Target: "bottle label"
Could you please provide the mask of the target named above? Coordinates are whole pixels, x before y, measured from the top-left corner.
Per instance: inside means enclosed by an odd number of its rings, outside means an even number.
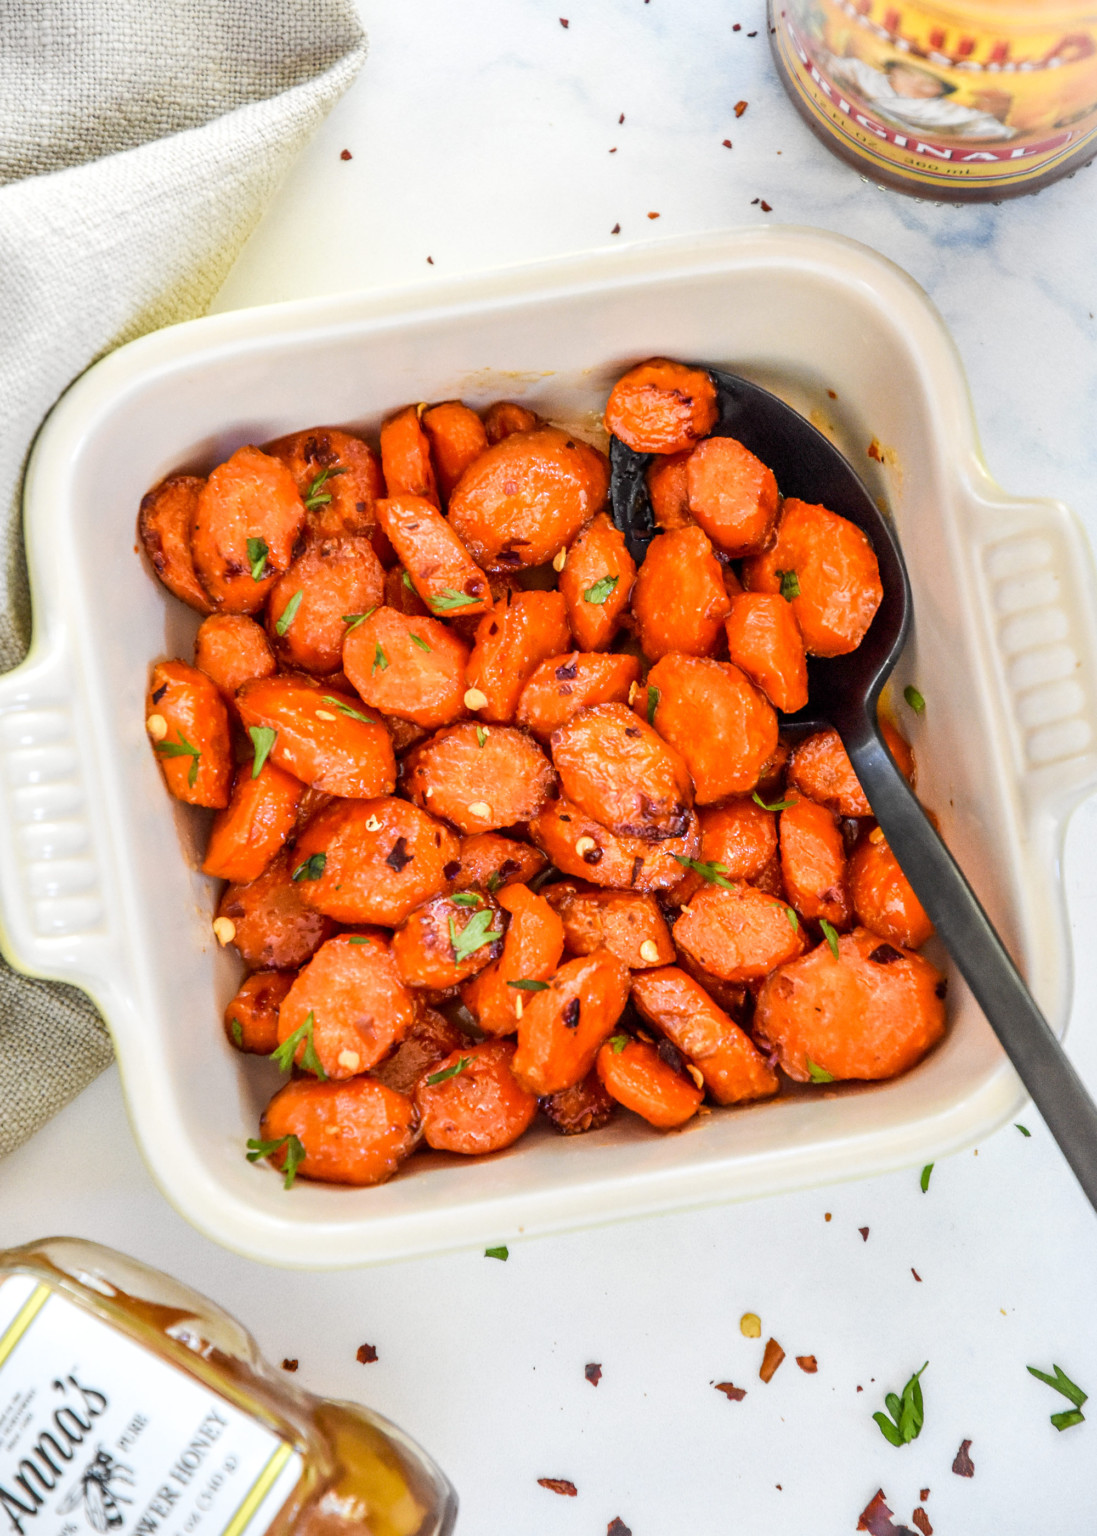
[[[0,1283],[0,1536],[220,1536],[258,1536],[270,1526],[302,1475],[303,1458],[291,1445],[200,1382],[31,1277],[15,1273]]]
[[[959,181],[969,187],[1013,189],[1050,172],[1088,147],[1097,154],[1097,6],[1089,4],[1032,5],[1024,16],[1003,14],[997,25],[975,19],[959,0],[917,0],[905,5],[886,0],[787,0],[773,9],[779,55],[793,87],[812,116],[849,151],[873,166],[903,175],[932,198],[934,188]]]

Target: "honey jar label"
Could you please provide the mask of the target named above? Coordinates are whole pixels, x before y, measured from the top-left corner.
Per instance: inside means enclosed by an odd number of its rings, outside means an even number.
[[[304,1459],[292,1446],[200,1382],[32,1277],[16,1274],[0,1283],[0,1536],[242,1536],[257,1536],[268,1529],[301,1477]]]
[[[812,117],[849,152],[864,160],[869,174],[874,165],[924,188],[926,197],[947,183],[963,182],[970,188],[1014,188],[1046,175],[1088,146],[1097,154],[1097,10],[1092,4],[1007,6],[929,3],[894,4],[884,0],[788,0],[774,9],[778,53],[792,87]]]

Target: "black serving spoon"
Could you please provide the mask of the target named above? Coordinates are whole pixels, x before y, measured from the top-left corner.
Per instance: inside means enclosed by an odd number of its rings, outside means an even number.
[[[781,717],[782,728],[804,731],[832,726],[839,734],[877,820],[913,888],[1088,1197],[1097,1209],[1097,1108],[1043,1016],[967,880],[928,819],[886,747],[877,722],[878,698],[901,653],[910,626],[911,594],[905,565],[893,530],[846,459],[819,431],[775,395],[740,377],[706,367],[717,388],[720,416],[713,434],[736,437],[773,470],[782,494],[825,506],[860,526],[871,542],[879,564],[884,598],[860,647],[844,657],[809,659],[809,705],[797,714]],[[641,563],[656,531],[644,473],[655,455],[638,454],[613,437],[610,451],[612,512],[634,559]]]

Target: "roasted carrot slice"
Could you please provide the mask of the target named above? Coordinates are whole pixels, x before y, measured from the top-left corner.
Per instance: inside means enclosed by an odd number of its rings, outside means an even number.
[[[881,829],[875,826],[858,844],[848,864],[848,885],[857,921],[890,942],[908,949],[917,949],[932,936],[934,927],[904,874]]]
[[[486,1035],[496,1036],[512,1033],[517,1027],[525,1006],[552,976],[563,954],[564,938],[562,923],[548,902],[520,883],[501,888],[497,898],[500,905],[510,916],[500,956],[462,987],[461,998]]]
[[[466,891],[454,897],[441,895],[432,898],[413,911],[395,931],[392,941],[393,952],[400,975],[408,986],[444,991],[457,986],[498,958],[502,952],[506,921],[494,899],[483,892]]]
[[[156,574],[169,591],[200,613],[207,614],[212,611],[213,604],[195,572],[191,548],[191,530],[199,494],[205,482],[202,478],[183,475],[170,475],[142,497],[137,526],[139,540]]]
[[[465,674],[469,648],[443,624],[428,617],[413,618],[390,607],[379,607],[362,621],[351,623],[343,647],[343,661],[347,676],[365,703],[388,715],[398,715],[429,731],[456,720],[464,712]]]
[[[777,864],[778,847],[776,815],[754,801],[753,796],[738,796],[716,806],[706,806],[699,813],[701,828],[701,847],[697,862],[712,875],[733,882],[762,883],[763,874],[771,864]],[[668,895],[668,899],[673,905],[684,906],[705,883],[705,877],[690,869]]]
[[[675,951],[666,922],[654,897],[638,892],[603,889],[564,881],[547,886],[544,896],[563,922],[566,949],[570,955],[585,955],[603,947],[618,956],[626,966],[635,970],[667,965],[675,959]]]
[[[396,785],[395,756],[385,725],[363,711],[357,697],[324,689],[307,678],[280,676],[247,683],[236,697],[244,727],[276,732],[269,750],[272,761],[310,786],[348,798],[368,799],[390,793]]]
[[[380,434],[381,461],[387,496],[422,498],[438,509],[440,504],[428,437],[421,427],[418,407],[412,405],[405,408],[383,424]]]
[[[682,1125],[696,1113],[704,1098],[703,1091],[687,1073],[684,1064],[679,1068],[676,1051],[664,1043],[664,1054],[652,1044],[622,1036],[603,1045],[597,1054],[597,1072],[607,1091],[615,1100],[642,1117],[658,1129],[669,1130]]]
[[[687,463],[687,492],[690,512],[716,546],[729,556],[740,557],[766,548],[777,522],[778,508],[778,488],[772,471],[740,442],[732,437],[715,436],[697,445]]]
[[[234,944],[247,966],[256,969],[295,970],[307,961],[332,932],[331,921],[303,901],[302,886],[293,880],[293,869],[298,866],[296,852],[291,866],[289,854],[284,851],[275,857],[259,877],[245,884],[230,883],[223,892],[216,911],[217,931],[220,942]]]
[[[540,1095],[557,1093],[581,1081],[593,1066],[599,1048],[613,1029],[628,999],[629,972],[618,958],[605,949],[567,962],[557,970],[546,991],[536,991],[525,1004],[518,1028],[518,1049],[511,1065],[515,1076],[529,1091]]]
[[[654,459],[646,471],[646,482],[656,524],[663,532],[691,526],[695,521],[689,510],[687,468],[692,448],[678,453],[660,456]]]
[[[605,412],[605,428],[635,451],[642,453],[672,454],[688,449],[712,430],[718,415],[715,386],[707,373],[664,358],[654,358],[631,369],[618,380],[610,393]]]
[[[460,1046],[468,1043],[468,1037],[442,1014],[430,1008],[420,1008],[414,1020],[390,1054],[373,1069],[372,1077],[398,1092],[411,1095],[420,1079],[435,1070],[441,1062]]]
[[[290,1066],[335,1080],[352,1077],[368,1070],[381,1060],[414,1022],[417,1004],[402,980],[394,954],[385,938],[377,931],[337,935],[323,944],[300,972],[279,1008],[278,1042],[287,1049],[278,1058],[286,1071]]]
[[[672,652],[709,656],[715,651],[730,604],[720,566],[714,555],[710,541],[701,528],[692,526],[665,533],[653,540],[636,579],[632,600],[632,609],[644,655],[654,661]]]
[[[580,648],[586,651],[596,651],[608,647],[619,629],[622,615],[627,610],[636,575],[636,566],[625,545],[624,537],[605,513],[599,513],[577,536],[567,548],[565,564],[559,579],[559,589],[566,599],[571,629]]]
[[[769,549],[744,561],[741,577],[747,590],[784,595],[789,601],[809,655],[836,656],[855,650],[867,632],[883,596],[876,557],[867,536],[854,524],[821,506],[787,498],[783,503],[775,541]]]
[[[443,730],[417,748],[406,758],[403,788],[417,803],[469,834],[507,827],[532,819],[542,807],[553,784],[552,766],[536,743],[524,733],[513,728],[465,723]]]
[[[572,651],[548,658],[537,667],[522,690],[515,717],[517,723],[527,728],[543,743],[547,743],[555,730],[584,708],[600,703],[625,703],[634,687],[639,684],[641,669],[639,659],[630,654]]]
[[[679,948],[689,953],[703,969],[725,981],[746,982],[765,976],[775,967],[801,954],[805,946],[802,929],[789,905],[754,887],[740,884],[729,890],[709,884],[693,897],[674,924],[673,937]]]
[[[802,797],[781,813],[779,826],[780,856],[784,888],[789,901],[802,917],[813,920],[824,919],[837,929],[847,928],[851,924],[852,910],[846,879],[845,847],[839,822],[830,810]]]
[[[500,401],[492,404],[484,414],[484,426],[489,443],[494,444],[515,433],[533,431],[542,424],[541,419],[537,414],[514,402]]]
[[[785,713],[795,713],[808,703],[808,683],[804,643],[790,605],[778,594],[746,592],[731,596],[731,612],[725,624],[730,659],[762,690],[775,708]]]
[[[235,708],[235,693],[245,682],[272,675],[278,668],[269,642],[262,626],[246,614],[211,614],[199,627],[195,641],[195,666],[214,682],[226,703]]]
[[[586,443],[551,426],[528,432],[511,434],[490,447],[466,471],[449,500],[449,522],[472,556],[487,570],[502,571],[541,564],[553,558],[604,505],[608,489],[608,467],[603,456]]]
[[[321,539],[352,535],[372,537],[376,530],[375,502],[386,494],[379,458],[360,437],[331,427],[314,427],[279,438],[265,446],[264,451],[280,460],[290,470],[306,508],[308,532],[313,539]]]
[[[660,1030],[699,1070],[707,1090],[718,1104],[726,1105],[766,1097],[778,1091],[778,1076],[743,1031],[716,1003],[702,986],[676,966],[669,965],[633,976],[632,999],[643,1018]]]
[[[430,443],[437,480],[443,496],[447,500],[464,471],[490,446],[484,425],[474,411],[459,401],[453,400],[436,405],[424,412],[421,419],[421,425]]]
[[[447,827],[405,800],[389,797],[372,800],[338,800],[315,815],[301,833],[293,857],[301,894],[310,906],[344,923],[377,923],[395,928],[420,904],[447,888],[444,869],[458,860],[458,841]]]
[[[186,803],[220,809],[228,805],[233,775],[230,733],[226,706],[214,683],[203,673],[183,661],[171,660],[157,663],[152,669],[146,703],[146,728],[170,794]]]
[[[707,971],[685,950],[681,949],[678,953],[677,962],[680,969],[706,993],[719,1009],[729,1017],[746,1027],[753,1004],[753,996],[748,984],[725,981]],[[756,981],[750,984],[756,990],[761,984]]]
[[[826,730],[814,734],[800,743],[792,753],[788,767],[789,786],[844,817],[865,817],[873,814],[837,732]],[[879,723],[885,740],[900,769],[913,785],[916,766],[909,746],[889,722],[882,718]]]
[[[491,594],[487,577],[475,562],[451,525],[428,500],[410,495],[385,498],[376,504],[379,521],[410,578],[417,593],[434,616],[444,619],[482,614],[491,606]]]
[[[943,1035],[945,1024],[945,979],[924,957],[893,945],[865,928],[858,928],[837,940],[837,958],[825,942],[802,958],[781,966],[767,979],[760,992],[755,1015],[755,1036],[776,1050],[783,1070],[796,1081],[820,1080],[821,1073],[835,1080],[888,1078],[911,1068]]]
[[[528,591],[511,593],[496,602],[478,624],[475,641],[466,670],[468,694],[465,701],[483,722],[508,723],[513,722],[521,692],[541,661],[567,650],[571,640],[566,600],[560,592]]]
[[[686,766],[680,753],[625,704],[605,704],[591,707],[579,713],[554,732],[551,743],[553,758],[565,796],[617,835],[657,841],[684,836],[689,822],[694,789]]]
[[[682,837],[654,843],[635,838],[615,835],[565,797],[550,800],[530,825],[530,836],[561,872],[607,887],[648,892],[671,889],[681,877],[679,858],[696,858],[700,845],[700,823],[692,813]]]
[[[339,670],[348,618],[372,610],[384,600],[384,574],[368,538],[345,536],[311,541],[270,593],[266,627],[282,664],[319,675]]]
[[[617,1108],[616,1101],[608,1094],[595,1069],[573,1087],[540,1098],[540,1107],[555,1132],[564,1135],[582,1134],[600,1129],[611,1121]]]
[[[205,874],[243,883],[257,878],[281,848],[296,825],[298,804],[304,787],[300,781],[268,761],[254,775],[252,762],[238,768],[229,805],[214,818],[202,870]]]
[[[433,1149],[468,1155],[479,1155],[502,1150],[515,1142],[530,1125],[537,1111],[537,1097],[522,1087],[509,1069],[516,1049],[511,1041],[496,1040],[458,1048],[432,1073],[418,1082],[415,1097],[421,1118],[424,1138]]]
[[[191,546],[196,574],[218,611],[252,613],[261,610],[278,577],[290,567],[295,544],[307,516],[291,472],[279,460],[252,446],[244,446],[211,472],[197,499],[191,530]]]
[[[473,834],[461,839],[458,870],[447,869],[447,878],[452,878],[454,889],[459,891],[474,887],[482,887],[492,893],[515,883],[525,884],[544,869],[547,862],[544,854],[538,849],[495,832]]]
[[[248,1054],[269,1055],[278,1045],[278,1008],[295,979],[291,973],[268,970],[255,972],[248,976],[226,1008],[224,1015],[225,1034],[235,1048]]]
[[[270,1101],[261,1120],[261,1141],[281,1143],[269,1156],[273,1165],[289,1177],[291,1152],[296,1176],[328,1183],[362,1186],[378,1184],[390,1178],[418,1143],[418,1116],[411,1099],[366,1076],[343,1082],[322,1082],[304,1076],[287,1084]]]
[[[690,655],[672,654],[665,656],[648,673],[648,690],[655,689],[654,728],[680,753],[694,782],[697,804],[710,804],[754,789],[762,769],[778,744],[778,726],[773,707],[735,665]]]

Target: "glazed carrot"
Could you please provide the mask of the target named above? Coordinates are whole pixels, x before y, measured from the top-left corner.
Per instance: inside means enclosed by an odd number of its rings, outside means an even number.
[[[883,596],[876,557],[865,534],[854,524],[822,507],[788,497],[783,503],[775,541],[767,551],[743,561],[742,577],[746,590],[781,594],[788,599],[809,655],[830,656],[845,654],[857,648],[867,632]]]
[[[424,412],[421,419],[421,425],[429,441],[438,484],[443,497],[447,499],[464,472],[489,446],[486,430],[479,417],[460,401],[453,400],[436,405]]]
[[[451,525],[428,500],[409,495],[385,498],[376,504],[379,521],[420,597],[435,617],[450,618],[481,614],[491,606],[491,594],[487,577],[470,555]]]
[[[469,648],[443,624],[429,617],[414,618],[389,607],[379,607],[363,620],[349,625],[343,647],[343,661],[347,676],[365,703],[388,715],[398,715],[429,731],[457,719],[464,712],[465,672]]]
[[[528,844],[519,842],[495,832],[473,834],[461,839],[458,870],[447,870],[447,878],[452,879],[454,889],[459,891],[479,886],[492,893],[515,883],[525,884],[544,869],[547,862],[544,853]]]
[[[340,668],[348,615],[357,615],[377,607],[384,598],[384,574],[368,538],[345,536],[312,540],[274,587],[268,602],[267,627],[271,642],[283,665],[317,674],[332,673]]]
[[[239,614],[212,614],[200,624],[195,640],[195,666],[214,682],[226,703],[235,707],[235,693],[244,683],[253,679],[270,676],[278,669],[270,644],[262,627],[251,616]]]
[[[944,978],[924,957],[896,947],[863,927],[839,938],[837,959],[826,942],[802,958],[782,966],[766,979],[757,1002],[755,1036],[778,1052],[781,1067],[794,1080],[804,1082],[824,1072],[834,1079],[885,1079],[911,1068],[945,1032]]]
[[[306,508],[309,536],[320,539],[352,535],[371,537],[376,531],[375,502],[386,494],[378,456],[360,437],[331,427],[315,427],[287,435],[266,445],[263,451],[279,459],[290,470]]]
[[[848,864],[848,884],[854,910],[859,923],[890,942],[908,949],[918,949],[934,933],[934,927],[902,871],[880,828],[876,826],[859,843]]]
[[[658,1129],[667,1130],[680,1126],[693,1116],[703,1101],[704,1093],[686,1072],[667,1060],[654,1045],[622,1036],[619,1040],[608,1042],[599,1049],[596,1065],[598,1074],[607,1091],[615,1100],[642,1117]]]
[[[593,1066],[599,1048],[613,1029],[628,999],[629,973],[620,960],[605,949],[570,961],[559,968],[545,991],[535,992],[525,1004],[518,1028],[518,1049],[511,1065],[515,1076],[530,1092],[541,1095],[557,1093],[581,1081]]]
[[[726,981],[705,970],[685,949],[678,951],[677,963],[679,968],[702,989],[722,1012],[745,1028],[748,1024],[753,1005],[753,995],[747,984]],[[749,984],[756,989],[761,985],[757,980]]]
[[[146,555],[160,581],[177,597],[202,614],[211,613],[213,605],[195,572],[191,550],[190,535],[199,493],[205,482],[202,478],[184,475],[170,475],[142,497],[137,524],[138,537]]]
[[[528,1002],[552,976],[562,956],[564,945],[563,924],[548,902],[522,884],[513,884],[498,890],[498,904],[510,915],[501,954],[461,989],[462,1002],[476,1018],[481,1030],[490,1037],[514,1032]]]
[[[392,792],[395,785],[395,761],[391,741],[383,724],[360,708],[361,701],[351,695],[328,690],[306,678],[282,676],[248,682],[236,697],[244,727],[276,732],[270,751],[271,760],[309,785],[343,797],[369,799]]]
[[[438,1065],[458,1047],[468,1043],[468,1037],[438,1011],[421,1007],[404,1035],[387,1057],[373,1068],[372,1076],[389,1088],[410,1096],[421,1078],[437,1069]]]
[[[203,673],[184,662],[170,659],[153,666],[146,701],[145,725],[170,794],[186,803],[220,809],[228,805],[233,774],[230,734],[226,707],[214,683]]]
[[[261,1119],[260,1138],[265,1142],[283,1142],[270,1156],[273,1166],[288,1173],[287,1156],[299,1147],[305,1154],[295,1170],[297,1176],[329,1183],[363,1186],[378,1184],[390,1178],[415,1147],[418,1137],[418,1117],[411,1099],[366,1076],[343,1082],[320,1082],[304,1076],[288,1083],[270,1101]]]
[[[494,444],[515,433],[533,431],[542,424],[541,418],[535,413],[513,402],[501,401],[492,404],[484,414],[484,426],[489,443]]]
[[[373,800],[337,800],[314,816],[300,835],[293,857],[301,894],[310,906],[344,923],[377,923],[395,928],[412,910],[448,886],[443,869],[458,859],[458,841],[447,827],[405,800],[387,797]]]
[[[583,709],[593,704],[626,702],[632,689],[639,683],[641,669],[639,659],[629,654],[573,651],[548,658],[537,667],[522,690],[515,715],[516,723],[527,728],[543,743],[547,743],[554,731]]]
[[[778,594],[751,592],[731,596],[731,613],[725,623],[729,657],[766,696],[776,709],[791,714],[803,708],[808,703],[808,682],[804,643],[790,605]]]
[[[681,452],[655,458],[646,470],[646,482],[655,522],[661,530],[669,531],[690,526],[696,521],[689,512],[687,466],[692,451],[691,447]]]
[[[433,1149],[467,1155],[479,1155],[500,1150],[512,1144],[527,1130],[537,1111],[537,1098],[521,1086],[510,1070],[515,1048],[510,1041],[497,1040],[459,1048],[439,1064],[437,1071],[420,1080],[415,1093],[425,1140]]]
[[[291,473],[281,461],[252,446],[244,446],[212,471],[198,495],[191,527],[191,546],[196,574],[219,612],[250,613],[260,611],[278,577],[290,567],[296,541],[305,524],[306,512]]]
[[[653,841],[682,837],[689,824],[693,793],[689,772],[680,754],[625,704],[596,705],[577,714],[554,733],[550,744],[564,795],[618,836],[631,836]]]
[[[338,1081],[369,1070],[386,1055],[412,1024],[416,1015],[416,1000],[402,981],[393,951],[382,934],[375,931],[338,935],[327,940],[301,970],[279,1008],[278,1044],[287,1048],[278,1058],[285,1071],[292,1066]]]
[[[466,471],[450,498],[448,519],[472,556],[486,570],[503,571],[541,564],[553,558],[604,505],[608,488],[608,468],[603,456],[587,444],[553,427],[542,427],[534,431],[510,434],[492,446]]]
[[[292,868],[289,854],[284,851],[275,857],[259,877],[245,884],[230,883],[222,894],[215,916],[220,943],[233,943],[247,966],[254,969],[295,970],[307,961],[330,935],[333,926],[327,917],[309,907],[303,899],[301,885],[292,879],[292,869],[297,863],[295,852]],[[230,934],[224,920],[232,926]]]
[[[566,599],[571,629],[580,648],[586,652],[608,648],[620,626],[621,616],[627,610],[636,575],[636,566],[625,545],[624,537],[605,513],[600,513],[583,528],[567,548],[565,564],[559,578],[559,589]]]
[[[780,801],[785,784],[787,769],[791,754],[791,746],[787,739],[779,737],[777,748],[762,769],[756,791],[764,801],[771,803]]]
[[[602,889],[564,881],[546,887],[545,898],[563,922],[566,949],[570,955],[584,955],[604,946],[631,969],[640,970],[656,966],[666,966],[675,959],[675,951],[668,929],[655,897],[637,892]]]
[[[528,821],[539,812],[553,784],[552,767],[539,747],[524,733],[511,728],[464,723],[443,730],[418,747],[406,758],[403,788],[417,804],[452,823],[464,834],[488,831]]]
[[[409,575],[402,566],[397,565],[385,573],[384,605],[410,616],[420,616],[429,614],[429,610],[416,591]]]
[[[741,1028],[713,1000],[701,985],[676,966],[670,965],[632,977],[632,999],[643,1018],[660,1030],[700,1071],[705,1087],[718,1104],[726,1105],[766,1097],[778,1091],[778,1077]]]
[[[694,896],[674,924],[673,934],[676,945],[691,955],[703,969],[725,981],[744,982],[764,977],[775,967],[801,954],[805,946],[801,925],[792,925],[794,916],[787,904],[752,886],[736,885],[731,891],[715,885],[708,885]]]
[[[790,787],[845,817],[871,816],[871,809],[836,731],[827,730],[813,734],[800,743],[793,752],[788,765],[788,782]],[[900,769],[913,785],[915,775],[914,759],[909,746],[890,723],[881,718],[879,723],[885,740]]]
[[[296,825],[298,804],[304,788],[300,781],[268,761],[255,776],[252,763],[246,763],[237,771],[231,798],[227,807],[219,812],[213,822],[202,870],[205,874],[242,883],[256,879],[278,852]]]
[[[772,471],[737,439],[714,435],[696,446],[687,464],[687,493],[690,513],[710,537],[714,545],[728,555],[739,557],[765,549],[770,541],[778,516],[778,489]]]
[[[683,757],[693,781],[698,804],[708,804],[753,790],[763,766],[776,748],[778,737],[777,718],[770,704],[735,665],[694,656],[669,653],[648,672],[648,690],[655,689],[654,728]],[[636,703],[644,705],[643,695]]]
[[[654,661],[672,652],[711,656],[720,638],[723,622],[730,611],[730,600],[724,586],[721,567],[703,530],[694,525],[663,534],[654,539],[637,576],[631,605],[644,655]]]
[[[531,837],[561,872],[606,887],[650,892],[671,889],[681,877],[682,869],[676,858],[696,858],[700,845],[700,824],[693,814],[682,837],[653,843],[633,837],[618,837],[564,797],[548,801],[529,827]]]
[[[612,1119],[617,1106],[615,1101],[606,1091],[595,1068],[571,1088],[541,1098],[539,1106],[555,1132],[564,1135],[582,1134],[600,1129]]]
[[[672,454],[688,449],[712,430],[718,415],[715,386],[707,373],[666,359],[654,358],[631,369],[618,380],[610,393],[605,412],[605,428],[635,451],[642,453]]]
[[[838,820],[830,810],[802,796],[781,813],[779,825],[780,857],[784,888],[790,903],[802,917],[812,920],[824,919],[837,929],[850,927],[852,910],[846,879],[846,860],[844,842]]]
[[[699,813],[701,828],[701,847],[697,862],[712,867],[713,872],[732,882],[755,883],[778,853],[777,825],[774,813],[763,808],[750,795],[732,798],[720,805],[704,807]],[[670,899],[678,905],[685,905],[705,883],[703,877],[691,869],[674,889]]]
[[[401,977],[408,986],[443,991],[456,987],[498,958],[502,951],[506,921],[495,901],[483,892],[465,891],[455,900],[450,896],[435,896],[414,910],[394,932],[392,940],[393,953]]]
[[[293,973],[269,970],[254,972],[246,978],[224,1012],[225,1034],[236,1049],[249,1054],[269,1055],[278,1045],[277,1027],[279,1006],[294,981]]]
[[[421,426],[418,408],[412,404],[385,422],[380,431],[381,462],[387,497],[423,498],[437,509],[440,505],[436,479],[431,458],[429,441]]]
[[[468,707],[484,722],[512,723],[522,690],[542,661],[566,651],[571,641],[566,600],[560,592],[528,591],[507,594],[480,620],[466,670]]]

